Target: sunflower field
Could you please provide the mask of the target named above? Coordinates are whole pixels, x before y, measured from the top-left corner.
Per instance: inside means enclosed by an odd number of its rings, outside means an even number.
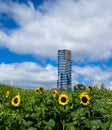
[[[38,88],[33,89],[35,90],[29,89],[24,89],[10,86],[2,84],[0,84],[0,130],[112,130],[112,90],[108,89],[105,88],[107,87],[102,87],[98,88],[98,86],[89,87],[83,88],[83,87],[80,89],[76,88],[74,92],[70,91],[70,85],[67,91],[63,91],[54,89],[48,90],[44,90],[42,87]]]

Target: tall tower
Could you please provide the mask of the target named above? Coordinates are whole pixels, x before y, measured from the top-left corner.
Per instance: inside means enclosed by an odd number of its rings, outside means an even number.
[[[67,86],[70,85],[71,87],[71,50],[58,50],[58,76],[57,87],[60,88],[67,89]]]

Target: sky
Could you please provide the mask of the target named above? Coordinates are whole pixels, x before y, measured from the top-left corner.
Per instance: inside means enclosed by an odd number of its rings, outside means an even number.
[[[77,84],[84,84],[85,86],[92,85],[90,86],[105,84],[105,86],[112,89],[112,14],[111,16],[112,8],[112,0],[0,0],[0,83],[11,84],[19,87],[28,88],[35,88],[43,86],[46,89],[56,88],[57,86],[58,71],[57,64],[58,66],[57,60],[58,50],[66,49],[71,50],[72,54],[72,87]]]

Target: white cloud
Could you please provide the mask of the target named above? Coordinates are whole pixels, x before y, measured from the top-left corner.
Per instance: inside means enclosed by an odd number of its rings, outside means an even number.
[[[96,84],[100,86],[101,86],[102,83],[106,85],[106,86],[111,88],[112,90],[111,76],[112,78],[111,68],[103,70],[104,69],[102,69],[98,66],[86,66],[82,67],[78,66],[74,66],[73,69],[73,81],[74,83],[79,80],[80,80],[80,76],[83,81],[82,83],[85,85],[96,85]]]
[[[112,0],[80,0],[77,2],[74,0],[57,0],[52,2],[46,1],[36,10],[31,2],[29,2],[29,7],[28,5],[10,2],[8,4],[0,2],[0,13],[5,12],[16,21],[17,24],[19,24],[20,28],[13,30],[10,29],[7,33],[0,29],[0,47],[6,47],[12,51],[17,53],[26,54],[32,54],[39,57],[43,58],[51,58],[57,61],[57,49],[72,49],[72,58],[76,63],[77,59],[81,61],[86,59],[94,61],[99,60],[107,60],[112,57],[112,19],[111,15],[112,9]],[[26,63],[6,64],[0,64],[0,82],[6,83],[10,83],[11,78],[13,84],[18,86],[35,87],[40,86],[44,86],[47,88],[55,87],[57,78],[57,68],[50,65],[46,66],[45,68],[31,62],[24,62]],[[87,66],[83,67],[77,66],[73,66],[73,84],[79,83],[80,81],[79,79],[82,75],[84,84],[88,82],[92,84],[99,84],[104,83],[112,88],[112,84],[111,80],[112,74],[110,69],[104,70],[99,67],[95,67]]]
[[[10,35],[5,34],[1,29],[0,36],[4,38],[0,40],[0,45],[4,46],[17,53],[28,54],[33,54],[39,56],[45,57],[49,57],[56,60],[57,54],[57,49],[71,49],[73,56],[72,56],[74,60],[81,60],[85,58],[85,57],[91,60],[101,60],[110,58],[112,55],[112,36],[111,38],[112,32],[112,19],[111,15],[112,9],[112,0],[89,0],[91,1],[85,0],[81,0],[77,2],[74,0],[58,0],[51,2],[47,1],[36,10],[30,1],[29,6],[22,4],[15,3],[6,4],[0,3],[0,12],[6,12],[20,25],[19,29],[11,31]]]
[[[50,89],[56,87],[57,87],[57,67],[51,66],[53,65],[48,65],[45,67],[43,67],[35,63],[31,62],[24,62],[22,63],[4,64],[5,63],[0,64],[0,83],[4,83],[11,84],[11,79],[12,81],[12,85],[21,86],[19,87],[33,88],[43,86],[46,88],[44,89]],[[73,69],[72,76],[72,86],[76,85],[78,83],[82,83],[85,85],[96,85],[96,84],[100,86],[103,82],[108,88],[109,86],[112,90],[112,83],[110,79],[112,77],[112,73],[111,73],[110,69],[102,70],[102,69],[98,67],[84,66],[86,67],[73,66],[72,71]],[[84,82],[80,82],[80,77],[82,77],[82,81]]]
[[[12,81],[12,85],[21,86],[19,87],[33,88],[42,86],[48,89],[53,87],[57,87],[53,85],[56,85],[57,77],[57,68],[54,67],[50,65],[45,66],[47,67],[42,67],[35,63],[31,62],[25,62],[23,63],[6,64],[2,63],[0,66],[0,82],[3,83],[11,84],[11,80]]]

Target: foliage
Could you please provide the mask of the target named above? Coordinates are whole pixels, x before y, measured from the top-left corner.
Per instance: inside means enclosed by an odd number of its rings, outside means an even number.
[[[112,130],[112,91],[103,86],[103,87],[99,88],[96,86],[91,87],[91,89],[78,89],[77,91],[73,92],[69,91],[51,90],[45,90],[41,87],[42,88],[37,88],[33,90],[17,88],[17,87],[8,86],[1,83],[0,88],[0,130]]]

